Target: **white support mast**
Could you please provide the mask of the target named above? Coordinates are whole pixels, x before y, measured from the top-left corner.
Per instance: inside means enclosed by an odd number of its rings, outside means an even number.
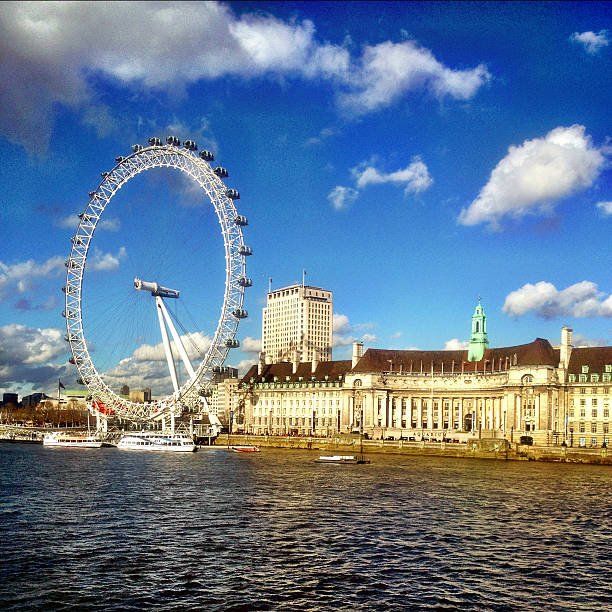
[[[149,291],[155,298],[156,307],[162,340],[169,371],[173,386],[175,400],[179,400],[179,391],[180,387],[179,383],[171,344],[169,339],[168,328],[176,347],[182,360],[186,370],[193,382],[196,378],[196,374],[193,368],[181,339],[172,321],[162,298],[169,298],[178,299],[179,295],[179,291],[160,286],[154,282],[147,282],[135,277],[134,282],[135,289],[140,290]],[[175,411],[171,410],[171,430],[174,431]]]

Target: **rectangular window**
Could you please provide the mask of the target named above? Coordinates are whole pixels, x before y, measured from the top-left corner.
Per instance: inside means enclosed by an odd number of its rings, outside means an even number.
[[[597,445],[597,439],[596,437],[592,437],[591,440],[591,447],[596,447]]]
[[[595,422],[591,423],[591,433],[597,433],[597,424],[598,423]]]
[[[572,408],[570,408],[569,413],[569,417],[572,418],[574,417],[574,409]]]
[[[589,372],[589,366],[587,365],[583,365],[581,369],[582,373],[586,373],[585,374]]]
[[[580,437],[579,440],[579,446],[582,447],[586,447],[586,438],[584,437]]]
[[[603,411],[603,417],[605,418],[609,418],[609,408],[604,408]]]
[[[584,422],[580,422],[579,427],[579,432],[581,433],[585,433],[585,424]]]
[[[587,382],[587,375],[585,374],[580,374],[579,377],[579,382]]]
[[[612,364],[606,364],[605,367],[605,372],[609,373],[612,372]]]
[[[592,409],[592,417],[595,418],[597,417],[597,409],[595,408],[596,409]]]
[[[603,432],[604,434],[608,434],[609,432],[609,425],[608,423],[604,423],[603,426]]]
[[[576,381],[576,379],[575,374],[569,374],[568,379],[568,381],[572,383]]]
[[[597,374],[591,374],[590,379],[591,382],[598,382],[599,380],[599,375]]]

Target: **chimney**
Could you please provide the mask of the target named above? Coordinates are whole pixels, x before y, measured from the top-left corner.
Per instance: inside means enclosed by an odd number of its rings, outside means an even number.
[[[353,342],[352,363],[352,368],[354,368],[357,364],[363,355],[364,347],[363,342],[356,341]]]
[[[572,350],[572,334],[573,330],[568,327],[563,327],[561,331],[560,359],[559,367],[562,368],[567,369],[569,364],[570,359]]]
[[[257,372],[259,376],[262,374],[264,365],[265,363],[265,353],[260,351],[259,355],[258,364],[258,368]]]
[[[317,368],[319,364],[319,358],[318,351],[314,350],[316,351],[313,351],[312,370],[312,374],[315,374]]]
[[[299,363],[299,354],[297,350],[293,350],[292,367],[292,372],[294,375],[297,371]]]

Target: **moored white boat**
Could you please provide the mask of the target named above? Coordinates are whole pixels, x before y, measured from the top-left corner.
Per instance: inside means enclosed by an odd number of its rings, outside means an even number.
[[[180,433],[168,434],[161,432],[131,432],[123,435],[117,444],[117,448],[125,450],[169,451],[172,452],[193,452],[197,450],[197,447],[190,435]]]
[[[349,464],[363,464],[370,463],[370,461],[365,459],[362,457],[356,457],[352,455],[335,455],[333,456],[321,456],[314,462],[321,463],[326,463]]]
[[[56,432],[47,433],[43,438],[43,445],[46,446],[67,447],[82,448],[100,448],[103,443],[100,437],[95,434],[83,433]]]

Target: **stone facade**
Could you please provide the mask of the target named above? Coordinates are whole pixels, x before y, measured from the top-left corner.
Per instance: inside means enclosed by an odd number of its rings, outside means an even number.
[[[303,361],[317,360],[328,361],[332,359],[332,337],[333,313],[332,292],[318,287],[294,285],[267,293],[267,306],[263,308],[262,325],[262,350],[269,362],[292,361],[296,352],[299,359]]]
[[[523,435],[531,437],[535,444],[563,444],[582,446],[601,446],[609,442],[609,403],[612,372],[612,347],[572,348],[572,330],[563,328],[561,346],[555,348],[546,340],[539,338],[529,344],[485,350],[481,360],[470,363],[467,351],[400,351],[369,349],[362,355],[356,346],[353,361],[261,363],[250,370],[242,380],[239,391],[245,433],[291,435],[332,435],[362,432],[372,438],[428,440],[464,440],[468,438],[503,438],[517,443]]]

